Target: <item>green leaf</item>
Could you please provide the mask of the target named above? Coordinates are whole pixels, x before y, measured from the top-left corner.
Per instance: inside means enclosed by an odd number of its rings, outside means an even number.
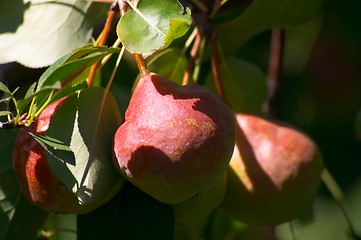
[[[108,4],[94,3],[92,1],[74,0],[62,0],[52,1],[32,0],[22,3],[18,0],[14,1],[0,1],[0,9],[5,11],[0,18],[0,29],[2,30],[0,36],[0,64],[10,62],[16,61],[26,66],[36,68],[47,66],[51,64],[57,59],[75,49],[80,47],[89,42],[92,33],[92,29],[98,21],[105,17],[106,12],[109,8]]]
[[[0,99],[0,103],[6,103],[10,102],[11,98],[12,97],[5,97],[7,98]]]
[[[266,75],[255,65],[245,61],[235,58],[229,58],[220,65],[220,69],[222,84],[230,106],[233,111],[237,112],[260,113],[262,108],[262,105],[267,98],[267,88]],[[214,79],[210,76],[205,85],[214,91],[215,91]]]
[[[183,75],[187,68],[188,64],[188,60],[185,55],[182,54],[180,49],[172,48],[168,48],[153,55],[149,60],[147,64],[150,71],[158,74],[172,80],[180,85],[182,84]]]
[[[48,146],[54,149],[54,150],[58,150],[71,152],[71,151],[70,147],[66,145],[62,142],[59,140],[48,136],[40,135],[29,132],[30,135],[33,136],[36,141],[40,143],[43,147],[48,148]]]
[[[135,240],[154,239],[169,240],[173,239],[174,218],[171,206],[167,204],[161,203],[127,182],[120,193],[116,196],[108,203],[88,214],[82,215],[78,215],[78,240],[93,239],[102,239],[106,240],[119,239],[130,239]]]
[[[45,86],[50,86],[54,85],[57,81],[61,81],[74,74],[83,72],[86,68],[99,61],[108,55],[120,51],[116,48],[111,48],[99,46],[88,46],[76,50],[70,54],[62,57],[46,70],[40,78],[38,82],[38,86],[37,90],[41,89]]]
[[[226,52],[232,54],[236,53],[239,48],[248,40],[257,34],[276,26],[279,27],[286,27],[286,28],[300,25],[309,21],[315,17],[319,12],[323,4],[323,0],[275,0],[271,1],[267,0],[254,0],[250,6],[237,18],[224,24],[216,26],[216,31],[221,44]]]
[[[10,114],[11,116],[12,112],[8,111],[0,111],[0,117],[9,115]]]
[[[52,102],[60,99],[64,97],[70,96],[72,94],[76,93],[78,91],[83,89],[87,87],[87,83],[83,81],[83,82],[73,85],[74,84],[68,85],[55,94],[52,100]],[[87,77],[88,76],[88,72],[86,72]]]
[[[32,109],[32,114],[38,111],[48,100],[51,97],[50,103],[60,98],[68,96],[85,87],[87,87],[85,81],[93,64],[99,61],[109,54],[111,54],[119,51],[119,49],[100,46],[90,46],[90,45],[75,50],[71,53],[60,58],[45,71],[40,77],[36,91],[32,91],[34,86],[30,87],[24,99],[19,100],[17,106],[20,114],[26,112],[26,108],[32,100],[36,97]],[[61,81],[70,81],[70,83],[64,87],[61,86]],[[54,90],[58,90],[53,96]]]
[[[160,49],[167,47],[173,40],[182,36],[187,32],[191,24],[190,13],[189,9],[183,9],[183,7],[178,1],[172,0],[153,0],[155,1],[140,0],[137,6],[133,6],[133,9],[127,12],[119,21],[117,27],[117,32],[118,36],[128,51],[132,53],[137,53],[146,55],[150,55]]]
[[[59,161],[59,159],[49,156],[49,163],[57,176],[67,187],[67,188],[75,193],[81,203],[88,204],[102,200],[106,194],[110,194],[118,190],[123,182],[123,179],[113,166],[111,153],[112,145],[112,139],[116,130],[120,124],[121,119],[117,105],[114,98],[110,93],[105,94],[104,88],[94,87],[84,89],[77,94],[71,96],[66,99],[57,110],[53,117],[50,125],[47,131],[47,135],[62,142],[72,150],[75,159],[73,162]],[[102,177],[98,176],[101,171]],[[69,178],[69,173],[73,176]]]
[[[8,89],[6,85],[1,82],[0,83],[0,91],[1,91],[11,96],[12,94],[10,90]]]

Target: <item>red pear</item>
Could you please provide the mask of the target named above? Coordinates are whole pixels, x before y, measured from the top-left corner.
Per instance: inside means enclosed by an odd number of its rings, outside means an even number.
[[[53,103],[44,109],[35,121],[31,126],[18,132],[13,150],[13,167],[24,196],[33,204],[47,211],[65,214],[72,213],[85,213],[90,211],[110,200],[117,192],[125,180],[114,169],[111,158],[111,139],[108,146],[99,146],[110,153],[108,155],[104,155],[91,162],[99,168],[96,176],[92,179],[94,187],[103,188],[99,191],[92,190],[89,198],[86,203],[80,201],[75,193],[69,190],[63,182],[56,175],[49,164],[45,149],[28,132],[40,135],[46,135],[52,120],[55,114],[69,98],[64,98]],[[113,118],[108,124],[115,125],[114,132],[121,121],[119,113],[114,109],[112,116],[106,115]],[[116,100],[111,97],[106,98],[106,104],[114,104]],[[92,88],[90,91],[87,89],[82,92],[87,95],[95,93]],[[69,126],[64,119],[64,128],[70,127]],[[108,174],[113,171],[115,174]],[[98,88],[94,90],[98,93]],[[93,107],[90,103],[88,107]]]
[[[289,125],[264,119],[257,116],[237,113],[236,118],[238,125],[236,142],[228,173],[228,180],[227,193],[221,207],[238,220],[248,223],[264,225],[276,225],[296,218],[306,209],[311,206],[312,201],[320,183],[320,177],[323,167],[323,161],[319,150],[315,143],[307,136]]]
[[[125,122],[117,130],[114,139],[115,164],[123,175],[132,183],[145,192],[162,202],[172,204],[176,204],[186,200],[200,192],[212,187],[222,179],[229,163],[233,150],[235,135],[235,125],[233,116],[224,103],[215,95],[200,85],[192,84],[181,86],[161,76],[152,73],[139,80],[137,84],[125,114]]]

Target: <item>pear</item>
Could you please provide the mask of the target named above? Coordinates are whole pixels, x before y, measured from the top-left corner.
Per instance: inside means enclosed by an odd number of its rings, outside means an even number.
[[[154,73],[151,73],[140,79],[136,86],[125,114],[125,122],[118,129],[114,137],[114,163],[124,177],[136,186],[156,199],[164,203],[175,204],[188,200],[193,196],[213,186],[222,179],[227,168],[232,154],[235,138],[235,122],[232,114],[222,100],[205,88],[197,84],[192,84],[181,86],[169,80]]]
[[[112,142],[111,138],[121,121],[120,115],[117,109],[113,109],[112,113],[107,112],[105,117],[109,119],[107,131],[112,132],[107,143],[101,144],[97,146],[99,152],[107,152],[110,154],[105,154],[90,160],[92,165],[98,167],[93,173],[91,181],[94,189],[86,189],[87,193],[91,193],[85,202],[80,201],[79,195],[69,189],[59,178],[52,168],[46,151],[41,144],[39,144],[29,132],[39,135],[46,135],[54,117],[64,104],[65,108],[69,107],[68,102],[69,98],[64,98],[51,104],[45,108],[30,127],[22,129],[17,134],[13,150],[13,156],[12,160],[15,173],[24,196],[33,204],[46,211],[64,214],[80,214],[89,212],[110,200],[119,190],[124,182],[124,178],[117,172],[112,163],[111,157]],[[87,98],[85,99],[100,100],[93,96],[102,96],[104,90],[100,88],[89,88],[81,91],[79,99]],[[62,128],[57,132],[65,132],[72,131],[73,123],[67,121],[76,116],[57,116],[61,118]],[[115,106],[116,102],[112,95],[109,92],[105,102],[109,106]],[[84,106],[72,106],[75,108],[92,108],[95,106],[90,103]],[[81,129],[89,133],[95,130],[88,123],[89,129]],[[75,168],[78,166],[75,161]]]
[[[218,208],[222,202],[226,192],[227,178],[227,170],[222,179],[217,184],[212,187],[201,192],[187,200],[178,204],[172,205],[173,210],[175,219],[175,224],[174,239],[180,239],[197,240],[202,239],[202,237],[208,224],[210,218],[214,210]]]
[[[310,138],[290,125],[270,120],[253,115],[240,113],[235,115],[238,126],[236,141],[233,154],[228,171],[227,192],[221,207],[237,220],[250,224],[269,225],[276,225],[296,218],[311,206],[314,196],[319,186],[323,167],[322,157],[318,147]]]
[[[210,188],[203,191],[199,193],[187,200],[178,204],[172,205],[174,213],[175,219],[175,228],[181,228],[186,227],[193,224],[197,220],[207,216],[215,209],[219,207],[225,195],[227,186],[227,170],[222,179],[215,185]]]

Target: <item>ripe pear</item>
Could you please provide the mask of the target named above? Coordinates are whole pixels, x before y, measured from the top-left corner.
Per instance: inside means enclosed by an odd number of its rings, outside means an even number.
[[[290,125],[247,114],[236,114],[237,128],[237,136],[233,154],[228,171],[228,179],[227,192],[222,205],[223,209],[238,220],[251,224],[268,225],[276,225],[296,218],[304,211],[311,206],[314,196],[319,186],[323,164],[321,153],[315,143],[307,136]]]
[[[97,158],[96,160],[92,159],[92,164],[97,166],[97,172],[91,179],[94,189],[85,191],[91,191],[90,197],[86,203],[80,201],[79,197],[66,186],[56,175],[48,161],[46,150],[28,132],[40,135],[46,135],[56,112],[68,101],[68,98],[64,98],[51,104],[45,108],[30,127],[23,129],[17,134],[13,150],[13,167],[24,196],[33,204],[47,211],[65,214],[72,213],[79,214],[86,213],[92,210],[108,201],[117,193],[124,182],[124,178],[115,170],[111,158],[112,136],[109,136],[110,142],[99,147],[110,153]],[[109,120],[109,125],[115,125],[113,134],[121,121],[120,115],[115,108],[113,113],[106,115],[112,120]],[[111,95],[105,100],[105,104],[115,104],[115,99]],[[83,93],[91,97],[93,91],[98,89],[90,89],[83,90]],[[68,118],[64,116],[64,128],[72,127],[67,122]],[[87,106],[93,107],[92,103]],[[88,129],[90,133],[93,129]],[[113,170],[114,174],[110,174]]]
[[[214,210],[219,207],[224,197],[226,192],[227,178],[227,170],[222,179],[214,186],[199,193],[187,200],[178,204],[172,205],[173,210],[175,219],[175,229],[174,233],[175,239],[186,239],[191,240],[193,239],[197,240],[202,239],[202,237],[211,215]]]
[[[192,84],[181,86],[169,80],[154,73],[151,73],[140,79],[136,86],[125,114],[125,122],[118,129],[114,137],[114,163],[126,179],[159,201],[170,204],[178,204],[211,187],[221,180],[228,166],[233,150],[235,138],[235,122],[232,114],[223,102],[214,94],[198,84]]]
[[[227,170],[222,179],[216,184],[210,188],[203,191],[199,193],[187,200],[178,204],[172,205],[174,213],[175,219],[175,228],[182,228],[191,225],[196,221],[201,218],[208,215],[215,209],[219,207],[225,195],[227,186]]]

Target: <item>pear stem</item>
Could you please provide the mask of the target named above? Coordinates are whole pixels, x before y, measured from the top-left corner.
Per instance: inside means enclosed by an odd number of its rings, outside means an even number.
[[[105,45],[113,26],[116,15],[116,11],[118,10],[117,4],[112,4],[110,10],[108,10],[107,17],[105,24],[101,33],[100,37],[96,43],[96,46],[100,46]],[[94,64],[93,64],[90,70],[90,72],[86,81],[87,81],[87,85],[88,87],[92,86],[94,82],[95,76],[98,70],[99,62],[98,62]]]
[[[142,56],[140,54],[134,53],[133,55],[135,59],[140,73],[142,78],[144,78],[147,74],[148,76],[149,72],[146,65],[144,60]]]
[[[267,79],[268,89],[269,89],[267,102],[264,105],[264,111],[275,117],[280,116],[281,112],[281,104],[280,87],[281,81],[280,79],[281,75],[283,58],[284,46],[285,30],[282,28],[273,28],[271,34],[270,49],[270,53],[268,67],[268,74]]]
[[[182,81],[182,85],[186,85],[189,84],[190,80],[190,77],[192,74],[195,63],[196,58],[197,58],[201,45],[202,41],[202,37],[203,38],[199,32],[197,32],[190,54],[187,70],[184,74],[183,77]]]

